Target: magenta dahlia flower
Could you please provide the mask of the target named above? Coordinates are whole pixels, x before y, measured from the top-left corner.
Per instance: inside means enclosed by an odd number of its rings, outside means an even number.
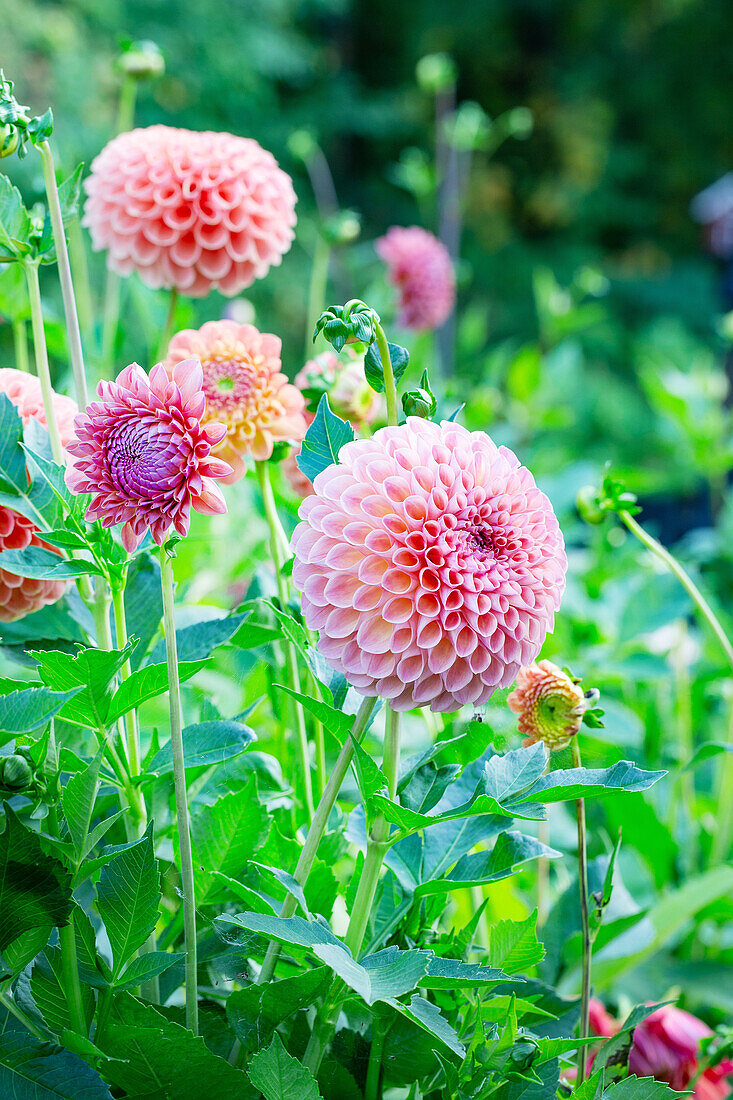
[[[215,452],[231,465],[232,472],[225,482],[235,482],[245,474],[245,459],[250,455],[256,460],[266,460],[272,455],[274,442],[300,442],[306,434],[305,401],[300,391],[289,382],[281,367],[281,339],[273,334],[261,333],[250,324],[238,325],[234,320],[209,321],[198,330],[183,330],[172,338],[164,365],[171,375],[179,361],[194,357],[200,360],[203,371],[203,386],[206,399],[204,422],[213,420],[226,425],[226,433]]]
[[[126,367],[114,382],[100,382],[97,391],[100,400],[89,404],[75,419],[75,438],[67,448],[72,460],[67,468],[66,483],[72,492],[93,494],[85,516],[91,520],[99,518],[105,528],[123,522],[122,541],[128,552],[135,549],[148,529],[159,546],[172,526],[182,537],[189,529],[191,508],[206,515],[226,512],[226,504],[216,481],[232,474],[230,465],[210,453],[227,432],[225,424],[202,423],[206,402],[201,364],[193,358],[177,364],[170,377],[161,363],[152,368],[150,376],[137,364]]]
[[[24,578],[0,568],[0,621],[9,622],[19,619],[61,598],[66,591],[67,582]],[[12,368],[1,368],[0,373],[0,393],[4,393],[17,408],[25,427],[33,417],[46,428],[47,422],[40,383],[37,377]],[[0,506],[0,550],[23,550],[30,546],[39,546],[57,553],[61,553],[40,539],[38,528],[27,518],[9,507]],[[66,446],[73,434],[73,421],[78,408],[71,398],[54,393],[53,404],[62,444]]]
[[[400,324],[409,329],[418,330],[431,330],[440,327],[449,317],[455,302],[455,274],[450,256],[444,245],[429,232],[419,226],[405,227],[393,226],[375,245],[377,252],[387,265],[390,279],[400,293]]]
[[[157,125],[117,135],[93,161],[91,173],[85,184],[88,195],[83,222],[90,230],[94,249],[108,251],[107,266],[124,276],[136,270],[144,282],[153,287],[175,288],[188,296],[203,297],[215,288],[232,297],[277,264],[290,247],[294,234],[296,197],[289,176],[279,168],[273,156],[253,140],[225,133],[197,132]]]
[[[566,560],[561,532],[549,502],[511,450],[497,447],[484,432],[471,432],[452,422],[437,424],[411,416],[404,425],[379,429],[371,439],[353,441],[342,447],[338,462],[316,476],[313,495],[304,500],[292,544],[295,555],[293,578],[302,595],[307,627],[320,632],[318,646],[326,661],[363,694],[383,696],[398,711],[429,704],[435,712],[484,703],[497,687],[510,685],[521,667],[534,659],[552,625],[565,584]]]

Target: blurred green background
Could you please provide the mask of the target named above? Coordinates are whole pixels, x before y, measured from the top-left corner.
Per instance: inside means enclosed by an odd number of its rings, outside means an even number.
[[[487,428],[517,446],[542,476],[574,468],[565,480],[568,493],[609,458],[647,498],[675,496],[674,506],[656,505],[659,522],[671,539],[710,520],[730,463],[730,422],[725,409],[722,273],[702,249],[700,228],[689,218],[689,199],[732,166],[730,9],[726,0],[583,0],[407,0],[398,6],[383,0],[206,0],[82,0],[62,3],[0,0],[0,63],[34,111],[55,109],[57,154],[65,171],[92,158],[114,131],[120,82],[114,61],[125,38],[151,39],[163,49],[166,75],[140,86],[136,122],[231,130],[260,140],[294,177],[299,199],[299,236],[282,266],[248,292],[259,326],[284,336],[284,362],[291,375],[302,364],[308,270],[317,228],[312,187],[289,139],[304,128],[317,138],[329,162],[340,203],[361,213],[362,236],[339,261],[340,281],[330,293],[359,294],[383,309],[390,299],[371,242],[392,223],[438,225],[431,178],[435,130],[435,98],[416,81],[416,63],[427,54],[445,51],[457,63],[457,102],[474,101],[492,120],[518,105],[531,110],[532,133],[474,153],[465,196],[455,377],[447,380],[456,400],[468,400],[468,425]],[[134,282],[126,289],[118,361],[147,358],[166,306]],[[41,192],[38,164],[31,158],[8,169],[30,199]],[[181,323],[220,315],[224,302],[216,296],[179,315]],[[92,266],[92,286],[101,293],[104,272],[98,256]],[[428,352],[417,346],[416,365]]]

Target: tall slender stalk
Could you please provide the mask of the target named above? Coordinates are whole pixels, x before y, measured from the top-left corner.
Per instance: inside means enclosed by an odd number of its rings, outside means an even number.
[[[591,978],[592,944],[588,900],[588,881],[585,806],[584,798],[576,799],[576,810],[578,841],[578,867],[582,936],[581,1008],[579,1026],[579,1038],[584,1039],[589,1033],[589,1021]],[[587,1051],[585,1046],[580,1046],[578,1053],[578,1086],[585,1080],[587,1063]],[[572,742],[573,763],[575,768],[581,768],[582,764],[577,735]]]
[[[28,260],[23,265],[26,276],[28,287],[35,355],[36,371],[40,382],[52,454],[55,462],[63,466],[64,454],[53,404],[53,394],[44,328],[38,271],[38,261]]]
[[[86,343],[87,348],[91,347],[94,336],[94,311],[85,244],[80,217],[76,215],[68,225],[68,243],[73,282],[75,287],[80,328],[82,335],[82,346]]]
[[[387,420],[389,425],[398,425],[399,411],[396,386],[393,369],[389,352],[389,345],[381,324],[375,324],[375,334],[384,376],[385,388],[385,396],[387,408]]]
[[[293,875],[299,885],[304,886],[309,876],[321,840],[324,834],[339,792],[354,756],[354,742],[359,742],[363,736],[376,703],[376,698],[364,698],[354,719],[350,736],[343,745],[332,769],[326,786],[307,834],[306,840]],[[282,949],[280,944],[272,940],[257,979],[258,985],[266,982],[272,977],[276,963]],[[281,910],[280,917],[292,916],[298,906],[295,898],[288,893]]]
[[[70,1022],[74,1031],[87,1039],[88,1033],[79,974],[73,912],[69,916],[67,925],[59,928],[59,940],[63,981],[63,991],[66,999]],[[51,803],[48,808],[47,827],[50,835],[59,838],[59,828],[56,805]],[[55,770],[58,765],[54,758],[52,765]],[[55,759],[56,752],[55,745],[52,751]]]
[[[132,709],[126,713],[124,720],[126,737],[127,756],[131,774],[133,779],[140,774],[141,760],[138,718],[136,709]],[[117,649],[122,649],[126,646],[128,641],[124,601],[124,588],[113,589],[112,598],[114,613]],[[124,663],[120,671],[120,677],[123,682],[130,678],[131,672],[131,666],[128,658]]]
[[[259,461],[255,465],[266,518],[270,531],[271,550],[275,571],[279,598],[283,609],[287,607],[288,598],[286,586],[282,571],[284,563],[281,551],[281,528],[271,484],[267,462]],[[314,807],[309,746],[304,712],[302,706],[298,700],[293,699],[293,711],[295,718],[296,745],[298,754],[303,790],[303,794],[309,822],[313,821]],[[290,687],[298,693],[302,689],[296,651],[292,643],[286,639],[285,644],[286,672]]]
[[[359,957],[372,908],[384,859],[389,847],[390,824],[381,813],[374,822],[367,843],[367,850],[347,931],[345,942],[355,959]],[[341,1000],[341,985],[337,983],[324,1006],[323,1013],[317,1016],[302,1063],[316,1076],[325,1052],[333,1036]],[[390,799],[395,799],[399,772],[400,740],[400,715],[389,707],[386,714],[384,751],[382,768],[385,775]]]
[[[20,319],[16,319],[12,325],[14,348],[14,352],[16,368],[24,372],[29,372],[30,368],[27,343],[26,328],[26,324],[24,320]]]
[[[718,618],[697,586],[683,567],[671,553],[642,527],[627,511],[620,511],[618,515],[627,528],[642,544],[659,558],[674,575],[691,598],[715,635],[732,669],[733,669],[733,646]]]
[[[195,893],[193,863],[182,735],[181,706],[175,622],[172,557],[165,546],[161,554],[161,583],[166,651],[169,685],[169,701],[175,796],[183,894],[184,921],[186,1025],[194,1034],[198,1034],[197,963]]]
[[[82,345],[70,263],[51,149],[48,142],[44,141],[38,145],[42,163],[45,186],[56,251],[57,264],[61,286],[69,349],[77,401],[80,407],[84,408],[88,404]]]

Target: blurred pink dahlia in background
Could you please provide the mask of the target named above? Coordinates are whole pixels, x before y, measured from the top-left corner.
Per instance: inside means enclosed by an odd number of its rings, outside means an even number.
[[[387,265],[390,280],[399,291],[400,299],[399,323],[408,329],[419,330],[430,330],[438,328],[447,320],[455,304],[455,274],[450,256],[444,245],[428,231],[418,226],[405,227],[393,226],[375,245],[376,250]]]
[[[318,645],[327,662],[363,694],[383,696],[399,711],[428,704],[436,712],[483,704],[497,687],[512,683],[520,667],[535,658],[553,621],[565,584],[566,560],[561,532],[549,501],[511,451],[497,447],[484,432],[471,432],[452,422],[434,423],[411,416],[404,425],[379,429],[371,439],[351,441],[341,449],[338,463],[321,472],[314,481],[315,493],[303,502],[292,542],[295,558],[293,579],[301,594],[307,627],[320,632]]]
[[[518,726],[521,733],[525,734],[525,745],[530,745],[542,740],[552,752],[566,747],[579,731],[586,707],[584,691],[564,671],[549,660],[543,660],[520,669],[515,689],[507,698],[508,707],[519,716]]]
[[[67,582],[24,578],[0,568],[0,621],[11,622],[60,599],[66,590]],[[47,422],[40,383],[37,377],[12,368],[2,368],[0,372],[0,393],[4,393],[17,408],[25,427],[32,417],[47,428]],[[39,535],[39,529],[30,520],[8,507],[0,505],[0,550],[23,550],[30,546],[40,546],[59,554],[59,550],[43,542]],[[78,407],[71,398],[54,393],[53,404],[62,444],[66,446],[73,434],[73,422]]]
[[[670,1085],[673,1089],[683,1091],[688,1088],[698,1072],[701,1041],[713,1034],[710,1028],[697,1017],[673,1005],[665,1005],[650,1014],[634,1030],[628,1065],[630,1073],[640,1077],[651,1077]],[[708,1067],[696,1082],[692,1095],[698,1100],[725,1100],[733,1091],[727,1079],[733,1072],[733,1062],[727,1059],[717,1065]],[[592,999],[590,1016],[591,1030],[597,1035],[606,1037],[614,1035],[620,1027],[599,1000]]]
[[[276,266],[290,247],[294,234],[296,198],[289,175],[280,169],[273,156],[253,140],[225,133],[197,132],[157,125],[121,134],[110,141],[92,163],[91,174],[85,182],[87,194],[84,217],[95,250],[107,250],[107,266],[124,276],[136,270],[145,283],[153,287],[174,288],[191,297],[203,297],[215,288],[231,297]]]
[[[201,361],[206,406],[203,422],[215,421],[225,426],[227,432],[215,451],[233,468],[225,483],[235,482],[245,474],[245,460],[251,455],[255,460],[266,460],[272,455],[274,443],[284,441],[301,442],[307,430],[304,397],[281,370],[281,339],[273,334],[261,333],[250,324],[239,325],[232,320],[208,321],[198,330],[184,330],[173,336],[164,365],[171,377],[177,363],[192,357]]]
[[[125,368],[114,382],[100,382],[97,391],[100,400],[89,404],[75,419],[75,437],[67,449],[73,460],[67,468],[66,483],[72,492],[93,494],[86,515],[89,520],[100,519],[105,528],[123,522],[122,541],[128,552],[135,549],[149,528],[156,543],[161,545],[171,526],[183,537],[189,530],[191,508],[206,515],[226,512],[226,505],[217,481],[231,474],[231,466],[210,453],[226,432],[225,424],[203,423],[206,401],[201,364],[193,358],[177,364],[170,377],[161,363],[152,368],[149,376],[137,363]]]

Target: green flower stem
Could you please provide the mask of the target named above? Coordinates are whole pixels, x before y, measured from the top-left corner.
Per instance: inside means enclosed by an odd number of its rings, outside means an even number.
[[[62,466],[64,462],[64,454],[53,404],[53,396],[44,327],[38,273],[38,262],[30,260],[23,265],[27,280],[30,304],[36,366],[36,372],[40,382],[52,453],[55,462]]]
[[[268,463],[264,461],[256,461],[256,470],[266,517],[270,531],[271,541],[271,550],[275,571],[279,599],[283,609],[287,609],[288,599],[287,588],[282,572],[284,562],[281,553],[279,532],[281,528],[271,484]],[[314,810],[309,746],[304,712],[299,700],[292,699],[296,730],[296,743],[302,780],[304,800],[309,822],[313,822]],[[301,691],[300,675],[295,648],[287,638],[285,644],[286,672],[290,687],[297,692]]]
[[[69,349],[77,401],[81,409],[85,408],[88,402],[81,338],[72,275],[58,190],[55,175],[53,158],[49,143],[45,140],[38,147],[41,158],[45,185],[56,252],[57,264],[61,286]]]
[[[71,913],[66,925],[58,929],[63,979],[63,991],[66,999],[70,1020],[73,1030],[83,1037],[88,1038],[88,1030],[84,1011],[80,979],[79,976],[73,913]],[[49,805],[46,824],[50,834],[58,839],[60,834],[56,809],[56,805]]]
[[[306,322],[304,362],[311,358],[313,341],[312,336],[312,330],[314,319],[319,317],[325,305],[331,248],[328,243],[320,232],[318,232],[314,250],[310,281]]]
[[[619,511],[618,515],[626,527],[639,541],[665,564],[689,595],[717,638],[732,669],[733,669],[733,646],[715,613],[690,576],[673,555],[644,529],[627,511]]]
[[[27,342],[25,321],[17,319],[13,323],[12,327],[14,346],[15,361],[17,369],[27,373],[30,369]]]
[[[362,869],[345,941],[355,960],[359,957],[372,908],[384,857],[389,848],[389,823],[383,815],[379,815],[374,822],[367,843],[366,857]],[[337,982],[324,1007],[323,1015],[317,1016],[302,1063],[316,1076],[326,1050],[332,1039],[340,1006],[342,983]],[[399,769],[400,739],[399,714],[388,707],[386,715],[385,742],[382,769],[387,780],[389,797],[393,800],[396,796]]]
[[[375,326],[375,335],[382,365],[385,385],[385,394],[387,409],[387,421],[389,425],[397,425],[399,421],[399,410],[396,385],[389,350],[388,342],[382,327],[378,322]]]
[[[0,1004],[12,1015],[35,1037],[45,1042],[48,1042],[48,1036],[43,1033],[29,1016],[17,1005],[7,988],[0,989]]]
[[[137,712],[135,708],[126,714],[124,718],[126,737],[127,756],[132,779],[140,775],[141,763],[139,732]],[[113,590],[112,598],[114,613],[117,649],[122,649],[127,645],[128,641],[124,600],[124,588]],[[131,666],[128,658],[123,665],[120,671],[120,677],[123,682],[130,678],[131,672]]]
[[[356,959],[359,955],[369,919],[383,860],[388,847],[390,825],[384,815],[379,815],[374,822],[367,844],[367,853],[358,888],[345,941]],[[400,732],[399,713],[387,708],[386,719],[383,771],[387,779],[389,799],[395,800],[399,770]]]
[[[163,615],[169,685],[169,701],[175,796],[183,894],[184,921],[186,1025],[194,1034],[198,1034],[197,958],[195,895],[193,862],[187,796],[182,730],[180,688],[176,639],[172,559],[165,546],[161,554],[161,585],[163,604]]]
[[[377,701],[376,698],[364,698],[354,719],[350,736],[340,750],[317,808],[293,876],[300,886],[304,886],[307,881],[315,859],[320,842],[324,834],[339,792],[354,757],[354,742],[361,741]],[[282,948],[281,944],[271,941],[257,979],[259,985],[271,979]],[[288,893],[281,910],[280,917],[293,916],[298,904],[294,897]]]
[[[731,856],[731,848],[733,844],[733,752],[726,752],[723,756],[720,773],[718,792],[716,803],[718,816],[717,827],[713,834],[711,852],[711,864],[714,865],[728,860]],[[733,742],[733,704],[731,704],[727,740],[729,744]]]
[[[129,131],[133,128],[137,94],[137,80],[126,73],[121,84],[116,125],[117,134]]]
[[[578,840],[578,866],[582,935],[582,952],[581,1009],[579,1025],[579,1037],[583,1038],[589,1035],[589,1026],[592,944],[588,903],[588,883],[585,803],[583,798],[576,800],[576,809]],[[587,1061],[587,1051],[585,1046],[580,1046],[578,1053],[578,1065],[577,1088],[585,1081]],[[577,735],[572,742],[573,764],[575,768],[581,768],[582,764]]]
[[[384,1042],[386,1035],[385,1022],[374,1016],[372,1022],[372,1035],[365,1088],[364,1100],[380,1100],[380,1083]]]
[[[92,344],[94,333],[94,311],[84,237],[79,216],[72,219],[68,226],[68,244],[73,280],[77,296],[77,306],[80,326],[83,340],[89,348]]]

